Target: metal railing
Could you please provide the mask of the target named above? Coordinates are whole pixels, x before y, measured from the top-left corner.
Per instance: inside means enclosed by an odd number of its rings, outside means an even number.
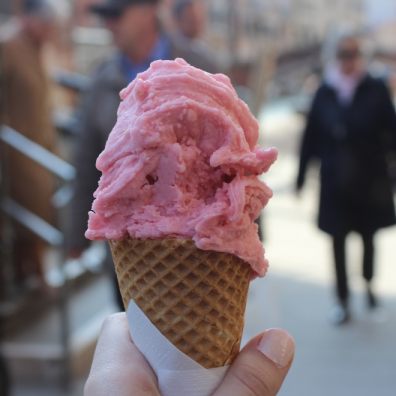
[[[71,183],[75,179],[76,172],[73,166],[8,126],[2,125],[0,129],[0,145],[3,149],[0,155],[0,160],[2,164],[0,168],[0,209],[4,213],[2,225],[3,229],[1,243],[6,246],[1,249],[2,255],[3,270],[12,275],[13,270],[11,260],[12,253],[9,248],[12,244],[11,220],[20,224],[47,243],[63,252],[64,236],[62,232],[33,213],[7,195],[7,170],[5,164],[7,160],[4,148],[11,148],[28,158],[34,163],[38,164],[59,179],[64,184],[53,196],[52,203],[55,207],[59,208],[67,203],[72,196]],[[70,382],[70,355],[69,316],[67,304],[69,294],[67,277],[64,273],[63,280],[60,284],[56,305],[59,312],[60,324],[60,337],[59,359],[63,362],[62,381],[66,388]],[[58,265],[61,274],[63,270],[64,254],[60,254]],[[39,354],[33,358],[39,358]]]

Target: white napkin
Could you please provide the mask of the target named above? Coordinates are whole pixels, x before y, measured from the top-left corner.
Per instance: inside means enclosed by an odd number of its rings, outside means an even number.
[[[206,369],[197,363],[178,349],[154,326],[135,302],[131,300],[127,311],[127,315],[131,337],[135,344],[145,357],[157,375],[160,389],[162,396],[210,396],[222,381],[227,371],[228,366],[211,369]]]

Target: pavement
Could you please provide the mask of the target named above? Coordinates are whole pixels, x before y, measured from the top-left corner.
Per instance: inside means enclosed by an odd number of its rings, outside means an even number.
[[[333,327],[328,320],[328,315],[333,303],[333,277],[330,244],[326,236],[317,230],[315,223],[318,189],[316,174],[312,172],[309,177],[306,189],[298,199],[294,194],[292,188],[297,165],[296,152],[303,120],[282,106],[272,109],[263,115],[263,142],[266,146],[275,145],[280,149],[279,160],[265,178],[276,194],[264,213],[263,222],[266,254],[270,262],[270,270],[267,277],[252,282],[248,303],[244,339],[246,341],[266,328],[281,327],[289,331],[296,340],[297,350],[293,366],[279,396],[396,396],[396,339],[395,335],[396,323],[396,257],[395,253],[396,229],[389,229],[378,234],[377,273],[375,287],[381,299],[381,309],[375,313],[369,313],[365,307],[364,285],[361,275],[361,245],[358,237],[352,234],[348,242],[348,260],[353,296],[353,321],[342,328]],[[70,391],[61,391],[51,365],[41,367],[40,375],[36,374],[17,378],[17,386],[12,396],[49,395],[82,395],[83,384],[89,368],[89,363],[74,380]],[[92,311],[105,307],[105,311],[112,310],[110,284],[101,279],[92,291],[86,294],[86,302],[75,307],[83,306],[86,312],[88,302]]]
[[[299,117],[288,113],[283,109],[262,119],[266,145],[276,145],[280,151],[279,159],[266,178],[276,194],[265,211],[264,224],[266,254],[270,262],[270,270],[267,277],[253,282],[248,303],[245,333],[246,340],[266,328],[281,327],[288,330],[296,340],[297,350],[293,367],[279,395],[284,396],[396,396],[395,364],[396,342],[395,332],[396,326],[396,228],[384,230],[377,237],[377,269],[375,288],[381,299],[381,309],[374,313],[368,313],[365,303],[364,284],[361,274],[362,248],[358,235],[351,235],[348,241],[348,269],[351,280],[353,319],[349,325],[338,328],[329,324],[328,315],[333,303],[333,271],[330,246],[327,236],[318,231],[315,224],[318,192],[317,175],[314,170],[310,175],[306,189],[298,199],[293,191],[297,163],[296,150],[303,123]]]

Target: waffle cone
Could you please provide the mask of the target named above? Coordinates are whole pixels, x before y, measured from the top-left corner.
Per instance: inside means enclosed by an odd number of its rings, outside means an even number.
[[[248,289],[251,277],[251,269],[249,265],[234,255],[198,249],[192,240],[171,238],[167,239],[150,240],[126,239],[118,241],[109,241],[116,269],[119,285],[126,309],[132,298],[162,334],[180,350],[206,368],[220,367],[231,363],[239,351],[243,328]]]

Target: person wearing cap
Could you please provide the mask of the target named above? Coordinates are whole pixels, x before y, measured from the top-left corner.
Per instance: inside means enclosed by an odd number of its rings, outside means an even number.
[[[131,82],[139,72],[146,70],[152,61],[160,59],[174,59],[178,57],[183,58],[191,64],[210,72],[216,72],[217,68],[209,57],[186,43],[182,43],[169,36],[162,31],[157,17],[159,1],[155,0],[106,0],[91,7],[90,10],[102,18],[106,27],[111,31],[117,51],[108,59],[101,64],[93,75],[90,87],[86,93],[79,110],[79,131],[74,163],[77,171],[77,178],[75,184],[75,193],[71,206],[70,221],[67,234],[67,249],[71,258],[78,258],[89,244],[84,237],[87,223],[88,213],[91,208],[93,192],[96,188],[99,176],[95,166],[96,159],[104,147],[108,136],[116,121],[117,111],[120,101],[119,92]],[[122,302],[116,287],[117,302],[122,309]],[[115,277],[111,262],[110,255],[108,255],[108,266]]]
[[[7,25],[3,26],[0,35],[0,125],[7,125],[48,150],[54,151],[56,143],[54,130],[51,121],[49,90],[49,83],[42,61],[42,50],[49,39],[54,29],[56,16],[55,11],[47,0],[21,0],[20,14]],[[32,161],[10,149],[5,152],[7,175],[7,194],[20,205],[51,224],[54,220],[54,215],[51,203],[51,199],[54,188],[54,180],[51,174]],[[13,265],[18,283],[22,284],[33,278],[39,278],[44,286],[41,262],[46,245],[31,233],[21,227],[14,226],[15,235],[13,247],[14,257]]]

